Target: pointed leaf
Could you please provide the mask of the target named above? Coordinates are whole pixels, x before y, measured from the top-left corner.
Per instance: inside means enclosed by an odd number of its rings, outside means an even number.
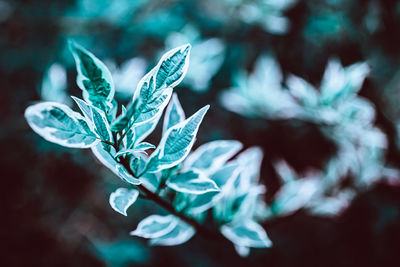
[[[198,148],[192,153],[188,156],[184,163],[183,170],[188,170],[194,168],[201,170],[207,174],[211,174],[222,167],[226,162],[228,160],[238,152],[242,148],[242,144],[240,142],[233,140],[217,140],[219,141],[214,141],[204,144]]]
[[[95,133],[92,132],[84,119],[80,114],[73,111],[67,106],[62,104],[51,102],[45,102],[33,105],[27,108],[24,115],[31,128],[45,139],[49,141],[66,147],[83,148],[87,148],[96,145],[99,140]]]
[[[134,177],[127,171],[125,167],[119,164],[116,166],[117,175],[123,180],[129,183],[134,185],[138,185],[141,184],[141,181],[138,179]]]
[[[184,160],[190,151],[194,143],[198,129],[203,118],[209,107],[208,104],[186,120],[174,126],[167,131],[162,138],[156,150],[151,155],[147,168],[148,171],[154,172],[175,166]]]
[[[102,140],[106,140],[107,141],[112,142],[112,135],[108,121],[106,116],[104,112],[96,107],[92,106],[91,109],[92,120],[94,124],[94,126],[96,133],[100,136]]]
[[[234,225],[222,225],[221,230],[222,234],[228,239],[235,244],[239,246],[252,247],[261,248],[270,247],[272,244],[271,240],[268,237],[264,229],[257,223],[253,221],[247,220]]]
[[[123,215],[127,216],[127,209],[136,201],[138,196],[139,196],[139,191],[135,189],[119,188],[117,190],[110,195],[109,202],[112,208],[116,211]]]
[[[185,114],[180,103],[176,93],[174,93],[172,97],[172,99],[166,110],[164,118],[163,129],[163,134],[170,128],[175,125],[185,120]]]
[[[156,68],[156,88],[169,87],[174,87],[180,83],[186,74],[189,65],[189,61],[190,49],[191,47],[189,43],[171,50],[164,54]]]
[[[178,222],[174,228],[168,233],[160,237],[151,239],[149,242],[151,245],[155,245],[170,246],[179,245],[188,241],[195,233],[195,229],[191,226],[181,220],[178,220]]]
[[[170,177],[167,181],[168,186],[176,191],[184,193],[197,194],[201,194],[206,193],[212,191],[219,191],[218,187],[213,180],[208,178],[201,172],[197,170],[194,170],[179,174],[175,176]]]
[[[83,97],[85,101],[106,112],[111,106],[115,91],[113,82],[109,71],[103,63],[91,53],[79,45],[73,42],[70,42],[70,49],[74,57],[78,74],[77,79],[77,83],[79,87],[83,92]]]
[[[152,215],[142,220],[138,225],[136,229],[129,234],[145,238],[157,238],[165,235],[172,231],[176,226],[179,220],[175,216],[171,215],[164,216],[156,215]]]

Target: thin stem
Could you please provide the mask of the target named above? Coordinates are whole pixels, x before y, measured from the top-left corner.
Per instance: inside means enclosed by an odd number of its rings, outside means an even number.
[[[200,224],[197,220],[177,211],[173,205],[161,197],[157,194],[148,189],[142,184],[136,186],[139,190],[145,194],[148,199],[153,201],[165,209],[172,214],[178,217],[182,220],[194,227],[198,233],[204,236],[211,238],[216,238],[221,237],[221,234],[218,232],[211,231]],[[121,163],[127,170],[131,175],[134,175],[133,171],[130,168],[129,164],[125,159],[121,159]]]

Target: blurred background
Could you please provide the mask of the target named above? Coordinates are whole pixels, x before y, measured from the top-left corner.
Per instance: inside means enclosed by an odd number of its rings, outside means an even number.
[[[0,258],[1,266],[297,266],[398,266],[400,242],[400,156],[398,142],[398,125],[400,118],[400,1],[356,0],[212,0],[118,1],[74,0],[52,1],[0,0],[0,77],[1,83],[0,112],[1,176],[3,180],[1,227],[2,254]],[[108,196],[121,182],[97,161],[90,150],[67,149],[47,142],[30,129],[23,116],[26,106],[38,101],[57,101],[73,106],[69,95],[81,96],[81,91],[75,84],[76,71],[67,46],[67,39],[75,40],[91,51],[109,67],[116,83],[117,99],[124,104],[128,102],[140,78],[155,65],[162,52],[188,42],[193,46],[189,71],[182,85],[176,89],[186,114],[191,114],[204,105],[211,104],[211,108],[200,128],[195,146],[217,139],[238,139],[246,147],[259,146],[265,151],[260,178],[267,189],[265,200],[279,216],[273,216],[262,223],[274,245],[267,249],[253,249],[249,257],[240,259],[229,242],[214,242],[196,235],[191,241],[176,247],[150,247],[144,240],[128,235],[141,219],[160,209],[143,200],[138,201],[126,217],[114,212],[108,204]],[[355,88],[352,97],[361,107],[350,111],[349,120],[341,113],[336,121],[329,118],[339,107],[328,103],[308,105],[310,99],[299,93],[300,88],[313,86],[322,92],[327,84],[336,88]],[[296,204],[276,200],[299,195],[299,186],[282,192],[288,172],[302,180],[311,176],[320,180],[332,178],[319,197],[308,202],[296,197]],[[149,137],[152,143],[158,144],[161,128]],[[352,64],[366,62],[354,75]],[[326,106],[333,108],[325,113]]]

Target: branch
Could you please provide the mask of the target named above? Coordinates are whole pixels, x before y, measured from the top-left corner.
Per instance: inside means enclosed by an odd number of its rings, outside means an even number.
[[[148,189],[142,184],[136,186],[140,191],[146,194],[146,198],[153,201],[166,210],[172,214],[178,217],[182,220],[194,227],[198,233],[206,237],[211,238],[219,238],[224,237],[218,232],[212,231],[200,224],[197,220],[177,211],[173,205],[161,197],[157,194]],[[129,164],[126,160],[121,158],[121,163],[127,170],[131,175],[136,176],[130,168]]]

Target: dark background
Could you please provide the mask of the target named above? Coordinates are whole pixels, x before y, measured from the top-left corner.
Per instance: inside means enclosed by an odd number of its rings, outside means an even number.
[[[65,62],[68,72],[68,93],[79,96],[72,59],[66,60],[63,53],[68,38],[82,40],[100,59],[112,58],[121,63],[125,59],[139,55],[154,63],[168,33],[179,30],[187,23],[195,24],[204,37],[217,37],[222,39],[227,47],[225,62],[213,79],[209,91],[200,94],[181,86],[177,91],[186,113],[190,114],[209,102],[212,107],[199,131],[197,145],[215,139],[237,139],[244,143],[245,148],[255,145],[261,146],[265,154],[261,176],[268,189],[266,199],[267,203],[280,185],[271,163],[274,159],[283,158],[300,173],[311,167],[321,168],[335,152],[335,146],[320,133],[316,125],[299,121],[269,121],[262,119],[248,119],[227,111],[217,102],[217,94],[229,86],[233,73],[239,68],[251,70],[257,57],[265,51],[274,51],[284,74],[293,73],[317,85],[320,81],[328,59],[335,55],[345,65],[368,59],[373,71],[364,84],[361,94],[375,104],[377,113],[376,125],[386,133],[389,141],[386,160],[393,167],[400,167],[399,152],[397,147],[395,126],[400,117],[399,92],[396,80],[400,63],[400,4],[396,1],[357,0],[353,1],[299,1],[285,12],[292,26],[286,35],[275,35],[267,32],[258,25],[246,24],[232,17],[224,21],[216,19],[206,12],[204,4],[212,8],[213,2],[189,1],[155,1],[143,5],[123,17],[124,23],[109,22],[107,2],[97,4],[105,6],[97,11],[71,15],[70,11],[80,5],[78,1],[4,1],[0,2],[0,76],[1,86],[0,109],[0,160],[2,184],[1,247],[0,266],[117,266],[126,264],[133,266],[352,266],[399,266],[400,230],[400,186],[381,183],[356,197],[349,208],[336,218],[314,217],[301,210],[287,217],[272,220],[263,224],[275,246],[269,249],[253,249],[249,257],[245,259],[239,258],[229,242],[209,240],[196,236],[189,242],[177,247],[148,247],[145,241],[128,236],[140,219],[159,209],[144,201],[139,201],[126,218],[109,209],[108,196],[119,184],[115,176],[99,164],[89,150],[66,149],[47,142],[33,132],[24,120],[23,113],[28,105],[40,100],[39,89],[45,69],[55,61]],[[373,32],[368,31],[363,22],[372,3],[378,5],[379,28]],[[159,140],[156,133],[150,140]],[[169,14],[167,19],[159,13]]]

